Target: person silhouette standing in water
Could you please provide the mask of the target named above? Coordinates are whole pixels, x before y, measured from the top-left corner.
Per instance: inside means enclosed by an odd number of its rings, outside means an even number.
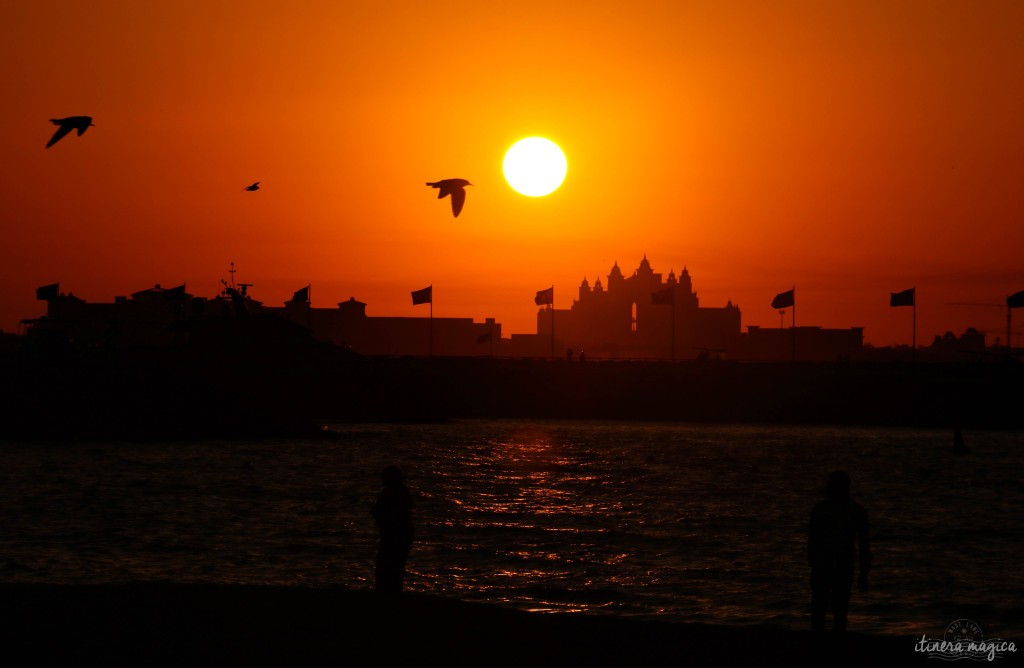
[[[810,518],[808,536],[808,554],[811,570],[812,603],[812,629],[816,632],[825,630],[826,613],[830,607],[834,615],[832,631],[845,632],[847,625],[847,617],[851,592],[855,561],[859,556],[859,587],[861,591],[867,589],[867,579],[871,564],[867,514],[864,508],[850,498],[850,476],[844,471],[835,471],[829,475],[824,499],[815,504]]]
[[[371,510],[379,529],[380,541],[375,570],[375,591],[382,593],[397,593],[402,592],[406,561],[413,541],[412,500],[410,492],[403,482],[403,477],[399,468],[393,464],[383,468],[382,477],[384,486]]]

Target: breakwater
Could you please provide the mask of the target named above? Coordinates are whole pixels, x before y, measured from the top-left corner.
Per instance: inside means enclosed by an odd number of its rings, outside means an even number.
[[[883,425],[980,428],[1019,428],[1024,426],[1024,367],[1018,363],[936,364],[831,362],[749,363],[707,360],[677,362],[464,358],[362,357],[331,345],[272,338],[177,347],[116,350],[42,350],[29,347],[7,351],[0,358],[0,430],[5,436],[169,438],[220,435],[247,436],[315,434],[317,420],[388,421],[432,421],[471,417],[577,418],[704,422]]]

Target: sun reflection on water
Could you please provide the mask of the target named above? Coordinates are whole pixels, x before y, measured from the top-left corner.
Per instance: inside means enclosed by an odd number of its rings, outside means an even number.
[[[823,473],[838,467],[852,471],[859,499],[870,511],[878,565],[871,588],[856,608],[856,628],[885,633],[940,629],[964,609],[1000,624],[1003,637],[1022,636],[1018,605],[1024,583],[1015,559],[1024,535],[1019,509],[1024,501],[1019,480],[1024,442],[1017,433],[972,433],[975,457],[949,462],[947,433],[924,430],[639,424],[491,420],[432,425],[349,425],[339,443],[181,443],[172,448],[150,448],[131,443],[80,446],[7,444],[0,455],[6,477],[0,492],[8,538],[0,570],[8,581],[90,583],[119,578],[369,587],[377,538],[368,510],[377,494],[381,466],[401,462],[415,496],[416,539],[407,580],[409,590],[550,612],[589,611],[628,615],[667,615],[676,620],[806,626],[806,516],[820,491]]]
[[[605,540],[619,520],[610,520],[610,516],[627,515],[628,502],[602,493],[611,482],[607,475],[594,471],[595,461],[583,450],[562,443],[556,433],[535,427],[491,439],[454,453],[460,471],[471,470],[479,483],[473,490],[453,489],[453,506],[460,519],[445,526],[472,532],[478,541],[457,553],[472,555],[476,568],[448,569],[447,585],[457,590],[480,592],[480,572],[486,572],[489,601],[501,597],[502,587],[516,592],[516,600],[529,610],[552,612],[584,611],[608,606],[615,594],[601,593],[603,587],[632,585],[634,578],[614,572],[634,554],[618,545],[611,550]],[[588,573],[586,593],[571,584],[582,573]]]

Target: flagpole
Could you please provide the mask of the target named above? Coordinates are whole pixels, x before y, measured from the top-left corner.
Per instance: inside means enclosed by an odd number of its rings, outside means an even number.
[[[1013,354],[1013,341],[1012,337],[1014,333],[1012,329],[1012,317],[1011,313],[1013,309],[1024,307],[1024,290],[1022,290],[1010,295],[1006,297],[1005,306],[1007,310],[1006,319],[1006,325],[1007,329],[1006,336],[1007,355],[1012,358]]]
[[[433,355],[433,349],[432,345],[433,339],[433,300],[432,285],[431,288],[430,310],[429,323],[429,356],[432,357]]]
[[[554,309],[553,286],[551,286],[552,294],[551,304],[549,306],[551,314],[551,358],[553,362],[555,358],[555,313]]]
[[[912,308],[912,362],[916,360],[916,290],[916,286],[914,286],[912,295],[914,296]]]
[[[795,284],[792,289],[793,293],[792,316],[792,361],[796,361],[796,341],[795,318],[795,313],[796,309],[795,304]]]

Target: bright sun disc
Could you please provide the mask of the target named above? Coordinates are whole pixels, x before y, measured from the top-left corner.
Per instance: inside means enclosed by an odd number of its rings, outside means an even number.
[[[554,142],[540,137],[529,137],[516,142],[506,153],[503,164],[503,171],[508,184],[519,193],[532,197],[538,197],[550,194],[560,186],[564,180],[567,172],[567,162],[564,153]]]

